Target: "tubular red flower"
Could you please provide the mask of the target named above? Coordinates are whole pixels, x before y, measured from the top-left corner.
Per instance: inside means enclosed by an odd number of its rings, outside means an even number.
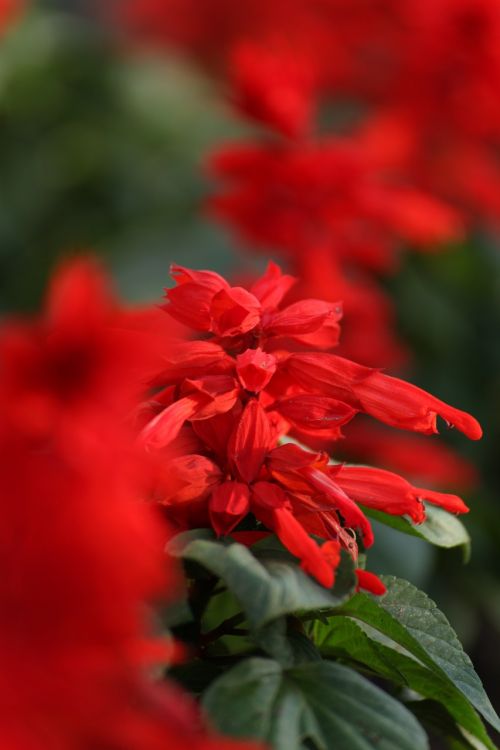
[[[353,390],[361,405],[362,409],[384,423],[429,434],[437,432],[436,419],[440,415],[450,426],[454,426],[472,440],[479,440],[482,436],[482,430],[477,421],[470,415],[448,405],[414,385],[379,372],[374,372],[370,377],[354,386]]]
[[[250,492],[248,486],[240,482],[229,481],[219,485],[212,493],[209,504],[209,512],[213,527],[219,536],[229,534],[240,521],[246,516],[250,509]]]
[[[346,525],[351,528],[359,529],[362,535],[364,546],[367,548],[373,545],[374,539],[373,532],[370,523],[359,507],[355,503],[342,489],[339,485],[335,482],[325,473],[313,468],[300,470],[302,474],[307,480],[326,500],[331,502],[333,507],[340,512]]]
[[[209,310],[214,295],[221,290],[229,287],[228,283],[217,274],[206,271],[192,271],[176,265],[172,265],[171,273],[177,284],[175,288],[165,291],[168,302],[168,311],[170,315],[180,322],[196,330],[203,331],[210,331],[210,323]]]
[[[253,482],[259,474],[264,463],[265,457],[273,442],[273,438],[267,416],[257,400],[249,401],[236,425],[228,446],[228,458],[237,475],[247,482]]]
[[[276,485],[265,482],[258,482],[252,488],[251,507],[257,518],[265,523],[267,527],[273,530],[289,551],[301,560],[301,567],[312,575],[325,587],[332,588],[334,581],[334,568],[331,563],[332,558],[321,554],[321,550],[318,546],[308,535],[292,513],[290,504],[285,493]],[[338,562],[337,557],[332,562]]]
[[[421,523],[425,518],[425,511],[421,501],[425,500],[454,513],[465,513],[469,510],[463,501],[458,496],[415,487],[401,477],[388,471],[366,467],[357,467],[343,466],[335,472],[335,482],[352,498],[363,505],[395,515],[407,515],[416,523]]]
[[[390,472],[362,467],[342,467],[335,473],[335,482],[351,497],[358,502],[370,508],[378,509],[390,514],[399,515],[407,515],[416,523],[422,522],[425,517],[425,512],[418,494],[410,484],[400,477]]]
[[[314,97],[315,80],[314,71],[308,60],[297,56],[297,50],[283,45],[279,48],[268,49],[266,45],[257,45],[243,42],[236,46],[231,56],[230,67],[233,88],[236,92],[235,102],[239,109],[253,118],[270,125],[287,136],[296,137],[305,134],[309,128],[315,102]]]
[[[272,377],[276,371],[277,365],[276,359],[273,355],[265,353],[260,347],[256,349],[248,349],[243,353],[237,356],[236,361],[236,368],[240,382],[246,390],[257,393],[267,386]]]
[[[232,287],[221,290],[214,295],[210,307],[210,314],[212,322],[212,331],[221,336],[233,336],[245,333],[253,329],[260,322],[260,303],[251,293],[240,287]]]
[[[309,382],[311,388],[328,395],[342,399],[356,408],[390,425],[429,434],[437,432],[436,421],[438,415],[450,424],[455,426],[471,439],[478,440],[482,435],[482,431],[478,423],[472,416],[448,405],[414,385],[328,353],[291,354],[286,364],[287,369],[297,382],[304,385]]]

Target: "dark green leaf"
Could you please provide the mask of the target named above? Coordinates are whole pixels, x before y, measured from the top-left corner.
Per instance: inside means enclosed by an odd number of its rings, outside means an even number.
[[[256,629],[281,616],[299,611],[333,610],[347,600],[354,590],[355,582],[353,561],[347,554],[343,555],[334,587],[330,590],[321,586],[301,570],[296,560],[281,548],[261,548],[254,553],[245,546],[229,541],[223,542],[201,537],[199,532],[191,532],[177,537],[169,544],[168,551],[172,554],[197,563],[222,579],[238,600],[252,628]]]
[[[446,711],[439,703],[429,700],[418,700],[407,704],[410,709],[424,726],[445,740],[449,750],[485,750],[486,746],[473,737],[469,739],[466,733],[462,733]]]
[[[352,670],[331,662],[319,661],[303,664],[285,671],[276,661],[254,658],[242,662],[214,682],[205,694],[204,705],[212,720],[222,733],[239,737],[252,737],[269,742],[275,750],[304,750],[312,747],[322,750],[426,750],[428,743],[424,732],[412,714],[401,704]]]
[[[368,595],[358,594],[342,607],[341,614],[363,621],[401,646],[436,674],[457,688],[495,729],[500,729],[500,722],[469,659],[444,615],[437,607],[434,602],[408,582],[392,577],[383,577],[388,590],[386,595],[376,600]]]
[[[349,617],[332,617],[327,625],[317,621],[309,627],[317,647],[324,656],[341,658],[355,665],[362,665],[372,671],[377,675],[387,679],[402,687],[415,691],[425,698],[432,699],[442,704],[457,723],[476,737],[480,738],[483,746],[495,750],[495,746],[490,741],[482,723],[476,712],[467,699],[447,678],[431,670],[395,643],[363,623],[359,624]],[[454,724],[450,717],[447,723]]]

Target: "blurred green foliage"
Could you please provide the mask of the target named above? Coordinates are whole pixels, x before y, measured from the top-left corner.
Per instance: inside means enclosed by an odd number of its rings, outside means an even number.
[[[7,310],[36,308],[50,267],[60,254],[84,249],[115,256],[127,292],[133,277],[135,297],[158,296],[168,274],[169,259],[193,262],[196,255],[220,266],[229,265],[229,250],[207,229],[201,231],[195,219],[204,187],[198,163],[210,142],[233,129],[207,84],[185,67],[158,58],[121,55],[102,29],[74,15],[33,9],[3,36],[0,46],[0,307]]]

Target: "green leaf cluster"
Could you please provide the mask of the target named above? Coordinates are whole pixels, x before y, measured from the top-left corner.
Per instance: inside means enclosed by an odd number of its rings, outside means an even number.
[[[169,544],[167,552],[183,561],[188,582],[183,605],[176,609],[171,625],[176,636],[195,646],[197,658],[172,670],[172,675],[198,696],[212,723],[225,735],[262,740],[277,750],[424,750],[429,747],[429,737],[439,736],[450,750],[495,749],[483,722],[500,731],[500,722],[473,667],[446,618],[426,595],[407,582],[393,577],[383,579],[388,591],[382,598],[355,592],[356,580],[352,558],[343,554],[333,588],[327,591],[302,571],[297,560],[272,536],[248,548],[229,538],[218,541],[209,530],[182,533]]]

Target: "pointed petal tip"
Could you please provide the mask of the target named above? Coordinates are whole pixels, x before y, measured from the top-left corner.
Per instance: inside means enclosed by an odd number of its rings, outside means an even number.
[[[387,591],[387,590],[384,584],[377,575],[368,571],[360,569],[355,570],[358,582],[357,590],[364,590],[369,592],[378,596],[384,595]]]

